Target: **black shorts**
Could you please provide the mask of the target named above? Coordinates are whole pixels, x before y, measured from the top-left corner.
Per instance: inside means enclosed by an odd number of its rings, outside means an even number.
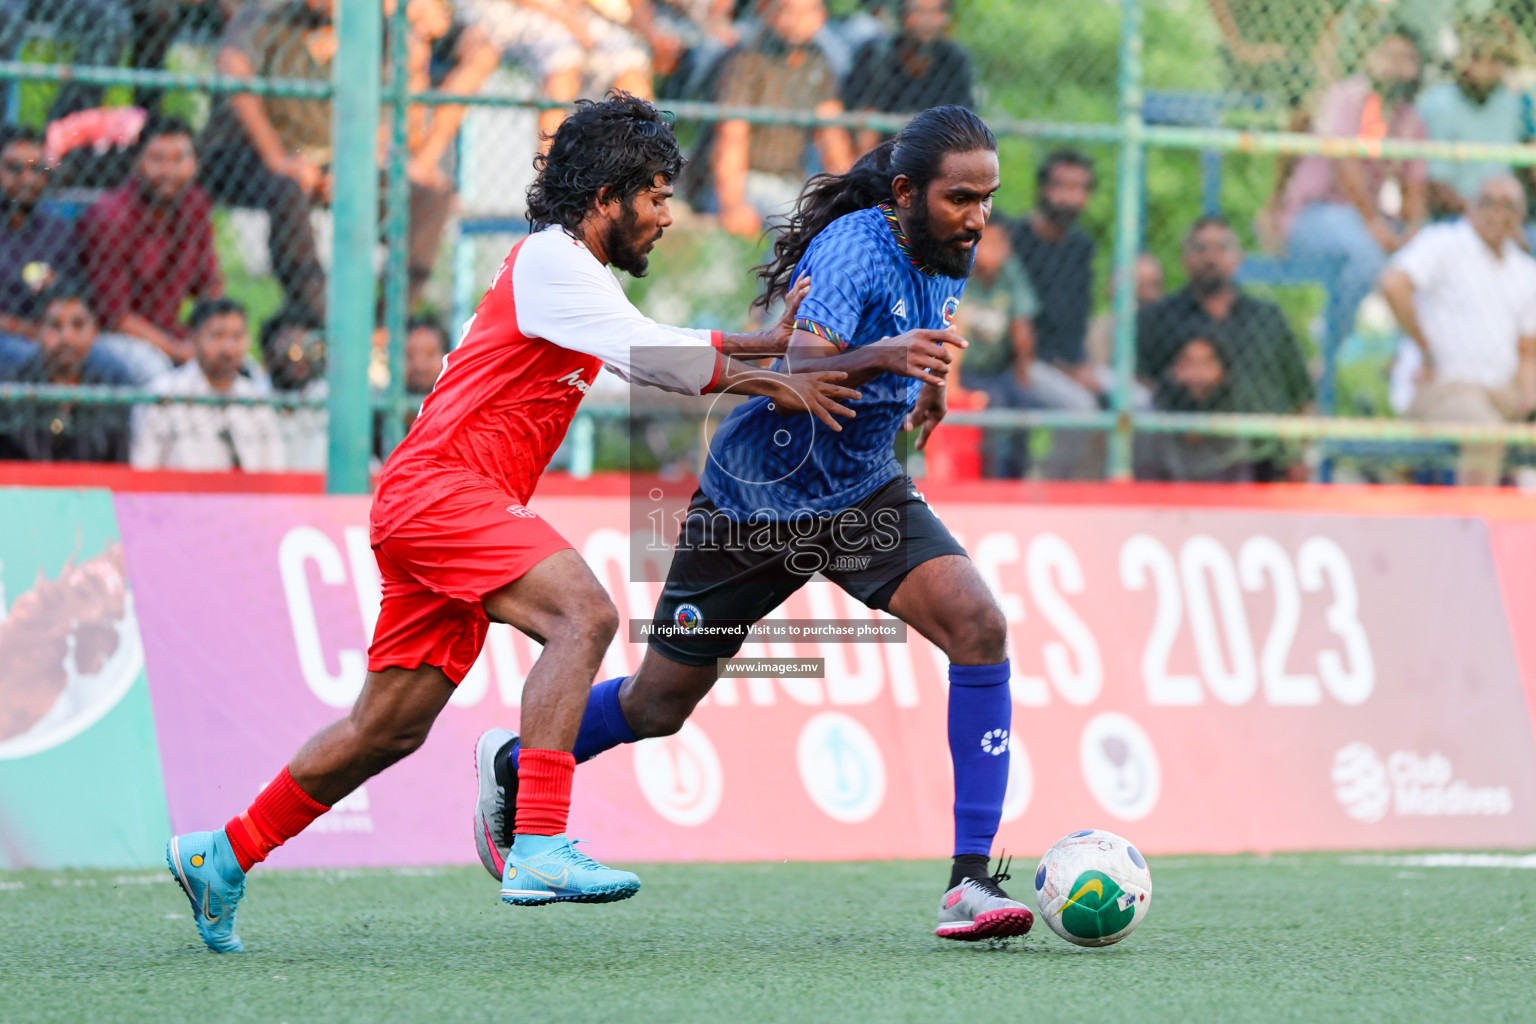
[[[702,491],[694,493],[655,614],[649,646],[672,661],[701,667],[735,655],[745,641],[742,634],[719,636],[716,629],[727,624],[744,626],[762,619],[819,572],[869,607],[885,611],[900,581],[916,566],[938,557],[966,553],[917,492],[910,478],[899,476],[854,506],[836,513],[771,523],[727,518]],[[678,636],[678,626],[713,625],[708,636]]]

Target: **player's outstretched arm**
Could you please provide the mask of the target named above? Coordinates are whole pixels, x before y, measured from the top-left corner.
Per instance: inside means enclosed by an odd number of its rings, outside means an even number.
[[[953,353],[967,346],[967,342],[953,331],[918,329],[840,353],[831,342],[807,331],[796,331],[785,354],[786,366],[795,373],[837,369],[848,374],[845,385],[856,387],[883,373],[890,373],[919,380],[934,387],[943,387],[953,359]]]
[[[843,385],[847,374],[840,371],[821,371],[801,373],[780,373],[749,365],[730,358],[723,358],[721,371],[713,391],[766,397],[773,401],[779,412],[809,412],[835,431],[843,429],[835,417],[853,417],[855,412],[840,402],[861,399],[861,393]]]
[[[777,356],[784,355],[795,332],[794,322],[801,302],[809,292],[812,283],[808,274],[799,279],[786,296],[784,311],[776,323],[757,332],[723,334],[720,350],[724,355],[748,357]]]

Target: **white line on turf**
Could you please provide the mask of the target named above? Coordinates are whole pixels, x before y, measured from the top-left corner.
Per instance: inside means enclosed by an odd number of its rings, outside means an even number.
[[[1536,869],[1536,854],[1443,853],[1397,856],[1388,857],[1379,855],[1347,857],[1341,858],[1341,862],[1348,865],[1367,866],[1436,867],[1470,867]]]

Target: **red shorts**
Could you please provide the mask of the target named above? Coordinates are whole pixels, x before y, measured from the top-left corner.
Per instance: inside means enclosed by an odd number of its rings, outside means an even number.
[[[456,685],[462,681],[479,655],[490,623],[482,604],[484,596],[523,576],[541,560],[573,546],[546,522],[494,486],[475,484],[453,489],[401,525],[374,548],[382,580],[381,606],[368,658],[368,670],[429,665],[440,667]]]

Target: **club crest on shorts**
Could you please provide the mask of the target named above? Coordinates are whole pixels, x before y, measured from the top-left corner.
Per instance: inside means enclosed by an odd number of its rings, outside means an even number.
[[[506,512],[514,517],[530,519],[536,518],[536,514],[521,504],[513,503],[506,508]]]
[[[942,308],[942,317],[945,327],[949,327],[953,322],[958,310],[959,300],[957,297],[951,296],[946,299]]]
[[[690,603],[683,603],[678,606],[674,614],[674,623],[680,633],[694,633],[703,625],[703,617],[701,611],[694,605]]]

